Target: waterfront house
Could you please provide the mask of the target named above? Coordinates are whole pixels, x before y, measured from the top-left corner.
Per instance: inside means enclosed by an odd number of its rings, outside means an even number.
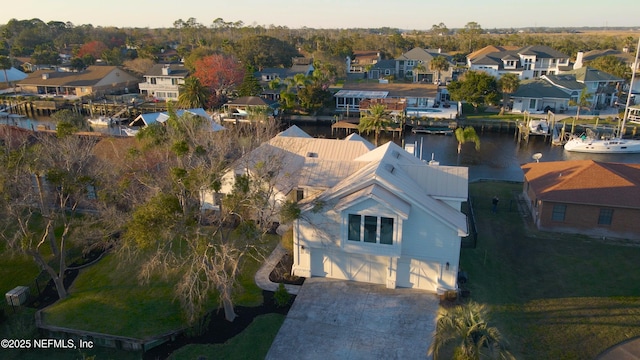
[[[637,220],[640,216],[640,164],[609,163],[590,160],[562,161],[531,163],[520,166],[524,174],[523,194],[533,218],[533,222],[538,229],[557,232],[582,234],[590,236],[632,239],[640,239],[640,224]]]
[[[455,103],[449,103],[449,95],[445,88],[441,87],[436,84],[422,83],[390,83],[368,82],[348,82],[343,85],[343,87],[334,94],[336,101],[336,112],[342,113],[348,116],[360,113],[361,107],[361,102],[366,100],[383,101],[380,99],[393,99],[402,101],[406,110],[405,116],[419,117],[440,118],[452,119],[456,117],[458,108]]]
[[[299,74],[306,76],[310,76],[315,69],[313,65],[313,58],[296,57],[292,59],[292,66],[288,68],[277,67],[275,68],[265,68],[254,73],[254,75],[259,81],[263,89],[261,96],[268,100],[275,101],[279,100],[280,96],[280,89],[269,89],[269,83],[273,81],[279,81],[283,87],[285,84],[285,80],[290,79]]]
[[[514,73],[522,80],[538,78],[544,75],[551,74],[556,74],[569,69],[569,56],[550,47],[541,45],[527,46],[516,49],[509,47],[499,47],[491,46],[479,50],[467,56],[467,65],[470,70],[479,71],[483,71],[497,78],[507,73]]]
[[[395,74],[397,79],[412,78],[414,82],[435,84],[438,80],[443,83],[453,80],[453,73],[456,66],[452,61],[450,56],[441,52],[441,49],[434,49],[414,48],[409,51],[401,55],[395,59],[396,65],[396,69]],[[444,57],[449,64],[449,69],[440,71],[439,75],[437,70],[430,70],[430,62],[437,57]],[[420,65],[423,66],[425,70],[416,71],[416,67]]]
[[[182,64],[156,64],[144,74],[144,82],[139,84],[140,94],[147,98],[151,98],[155,100],[165,101],[168,100],[177,101],[179,97],[179,91],[180,85],[184,84],[185,80],[189,75],[188,69]]]
[[[246,155],[232,166],[223,178],[221,193],[229,193],[237,176],[245,175],[269,189],[272,196],[268,215],[277,216],[277,207],[287,200],[297,201],[301,212],[299,218],[292,224],[294,255],[293,273],[298,276],[308,277],[317,276],[381,284],[391,288],[404,287],[428,290],[435,293],[456,289],[461,237],[467,234],[466,216],[460,211],[462,203],[467,200],[468,182],[468,168],[441,166],[434,162],[430,164],[420,160],[392,142],[376,148],[355,133],[342,140],[313,138],[295,127],[283,132]]]
[[[510,97],[512,101],[512,112],[546,113],[548,111],[559,113],[564,113],[569,107],[570,94],[554,86],[547,81],[539,79],[532,79],[530,80],[523,80],[517,90]]]
[[[38,70],[30,74],[24,79],[17,82],[23,93],[36,95],[63,96],[84,96],[101,97],[105,95],[128,93],[129,92],[135,92],[138,85],[139,79],[119,67],[115,66],[95,65],[80,71],[66,72],[51,70]]]
[[[552,75],[551,74],[542,76],[542,78],[558,88],[571,95],[571,100],[578,102],[582,88],[586,88],[588,94],[592,109],[599,109],[613,106],[617,98],[616,94],[624,83],[624,79],[619,78],[604,72],[600,70],[588,67],[580,68],[564,72],[560,74]]]
[[[377,63],[381,60],[381,55],[379,51],[374,51],[354,50],[352,55],[346,57],[346,72],[348,77],[352,77],[360,79],[364,78],[368,78],[368,71]]]

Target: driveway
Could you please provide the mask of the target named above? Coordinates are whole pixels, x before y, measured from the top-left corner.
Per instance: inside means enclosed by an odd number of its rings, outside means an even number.
[[[413,289],[388,289],[383,286],[349,281],[320,278],[308,278],[301,288],[266,357],[271,360],[292,359],[339,359],[344,360],[397,359],[427,359],[426,353],[431,341],[439,302],[435,294]]]

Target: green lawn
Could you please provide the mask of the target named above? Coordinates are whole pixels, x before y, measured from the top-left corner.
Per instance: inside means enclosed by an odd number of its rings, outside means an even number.
[[[279,329],[284,321],[285,316],[278,314],[267,314],[255,318],[253,322],[241,333],[223,344],[191,344],[183,347],[174,352],[169,358],[171,360],[211,359],[242,360],[260,360],[264,359]]]
[[[39,269],[34,260],[29,256],[17,254],[13,254],[8,251],[5,251],[3,242],[0,242],[0,294],[2,294],[4,299],[4,294],[17,286],[29,286],[35,279],[39,272]],[[38,291],[33,288],[33,292]]]
[[[117,255],[109,255],[97,264],[81,271],[72,287],[69,297],[46,309],[44,320],[45,324],[136,338],[145,338],[183,328],[185,324],[178,301],[174,299],[174,280],[156,278],[147,285],[140,285],[137,279],[138,269],[119,265]],[[252,260],[247,261],[240,279],[243,290],[236,296],[235,305],[254,306],[262,303],[262,290],[256,286],[253,278],[262,261]],[[279,237],[271,237],[265,248],[273,249],[278,241]],[[211,307],[216,307],[213,301]]]
[[[512,192],[521,190],[521,184],[486,182],[470,184],[470,190],[478,223],[478,240],[476,249],[462,249],[461,265],[469,274],[468,286],[473,300],[490,305],[492,310],[494,323],[511,343],[511,349],[518,359],[591,359],[610,346],[640,334],[640,273],[636,270],[640,255],[640,246],[583,237],[540,232],[531,227],[526,228],[521,216],[516,210]],[[496,193],[501,199],[498,214],[490,213],[491,199]]]

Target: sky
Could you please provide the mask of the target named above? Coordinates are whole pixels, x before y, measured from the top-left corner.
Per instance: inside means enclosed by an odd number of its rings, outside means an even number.
[[[37,18],[45,22],[54,21],[70,22],[77,25],[154,28],[171,28],[176,20],[194,18],[202,25],[210,26],[216,18],[221,18],[226,22],[242,21],[245,26],[285,26],[291,28],[317,28],[321,29],[374,28],[387,27],[408,30],[429,30],[435,24],[444,23],[448,29],[461,28],[470,22],[477,22],[483,29],[539,27],[635,27],[640,29],[640,0],[539,0],[528,2],[508,0],[460,0],[454,1],[420,0],[184,0],[116,0],[98,1],[76,0],[25,0],[15,1],[3,0],[0,24],[5,24],[11,19],[23,20]]]

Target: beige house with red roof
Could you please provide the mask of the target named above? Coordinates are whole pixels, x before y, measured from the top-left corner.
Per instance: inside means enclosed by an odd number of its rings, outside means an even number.
[[[590,236],[623,238],[628,239],[640,239],[640,176],[640,164],[607,163],[590,160],[566,161],[530,163],[521,166],[524,173],[523,195],[526,199],[535,224],[538,229],[558,232],[584,234]]]

